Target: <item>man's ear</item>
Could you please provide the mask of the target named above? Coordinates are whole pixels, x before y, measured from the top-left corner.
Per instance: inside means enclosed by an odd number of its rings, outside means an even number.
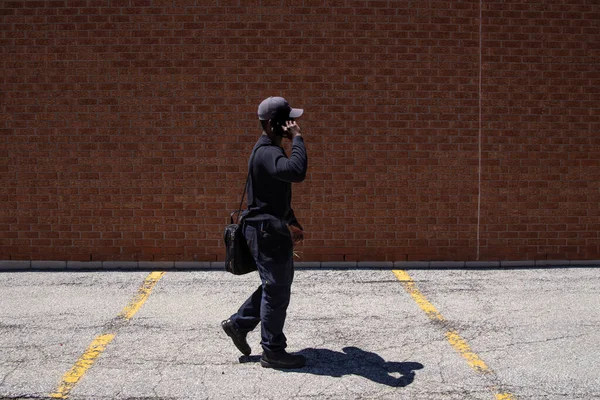
[[[269,135],[273,133],[272,131],[272,127],[271,120],[261,120],[260,123],[262,128],[265,133],[269,134]]]

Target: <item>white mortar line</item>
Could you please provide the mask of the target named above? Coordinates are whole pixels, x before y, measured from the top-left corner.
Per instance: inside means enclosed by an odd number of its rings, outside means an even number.
[[[481,187],[482,165],[482,41],[482,8],[483,0],[480,0],[479,11],[479,18],[480,22],[479,31],[479,84],[478,91],[479,105],[478,140],[479,144],[478,153],[478,198],[477,221],[477,249],[476,260],[480,261],[480,233],[481,211]]]

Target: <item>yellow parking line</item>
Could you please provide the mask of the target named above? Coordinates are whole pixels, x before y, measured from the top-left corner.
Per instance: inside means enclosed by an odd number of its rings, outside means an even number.
[[[475,370],[479,372],[485,373],[489,373],[490,369],[478,355],[471,350],[467,342],[454,330],[449,330],[446,334],[446,338],[455,350],[465,358],[469,366]]]
[[[142,306],[150,294],[153,288],[165,273],[164,271],[157,271],[151,273],[145,280],[141,287],[139,288],[138,292],[128,305],[123,309],[118,316],[127,320],[131,319],[135,314]]]
[[[66,398],[69,393],[85,373],[93,364],[96,359],[104,350],[107,346],[114,338],[115,334],[104,334],[94,339],[88,348],[75,364],[64,376],[57,390],[49,395],[54,398]]]
[[[112,328],[116,331],[105,333],[95,338],[84,353],[77,361],[70,370],[65,373],[57,389],[48,396],[52,398],[66,399],[71,391],[87,371],[115,337],[117,328]],[[132,318],[142,306],[150,294],[155,285],[166,272],[158,271],[152,273],[147,277],[135,296],[116,318],[119,320],[128,320]]]
[[[402,270],[394,270],[393,272],[404,288],[432,321],[442,322],[446,331],[445,335],[449,343],[466,361],[471,368],[479,373],[492,375],[495,379],[495,374],[475,352],[470,347],[464,338],[454,329],[450,327],[448,322],[435,307],[418,289],[415,283],[407,272]],[[505,392],[500,393],[495,393],[496,400],[515,400],[515,398],[511,393]],[[499,392],[495,386],[491,385],[492,392]]]
[[[515,398],[512,394],[508,393],[499,393],[497,394],[496,395],[496,400],[515,400]]]
[[[415,301],[420,307],[426,313],[430,319],[440,321],[445,321],[444,317],[439,313],[433,304],[429,302],[421,292],[417,289],[415,284],[411,277],[405,271],[401,270],[393,270],[394,273],[398,279],[403,285],[406,291],[412,296]]]

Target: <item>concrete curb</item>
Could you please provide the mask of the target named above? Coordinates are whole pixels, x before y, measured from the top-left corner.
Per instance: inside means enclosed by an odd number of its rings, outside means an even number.
[[[175,269],[181,270],[196,269],[209,269],[210,267],[211,262],[175,262]]]
[[[535,265],[535,261],[501,261],[500,263],[501,267],[505,267],[509,268],[516,267],[534,267]]]
[[[34,269],[49,270],[62,269],[66,269],[67,265],[67,261],[42,261],[35,260],[31,261],[31,268]]]
[[[465,266],[465,262],[445,261],[431,261],[429,267],[432,268],[464,268]]]
[[[27,270],[31,268],[31,261],[23,260],[22,261],[18,260],[11,260],[7,261],[0,261],[0,271],[7,270],[5,271],[18,270]]]
[[[166,262],[168,261],[155,262],[143,261],[139,261],[138,264],[138,268],[143,270],[147,269],[158,270],[165,270],[174,269],[175,267],[175,263],[174,261]]]
[[[102,269],[102,262],[100,261],[90,261],[86,262],[72,261],[67,261],[66,268],[69,269],[74,269],[83,270],[81,269],[90,270],[97,270]]]
[[[351,262],[347,262],[343,261],[345,262],[321,262],[321,268],[329,269],[338,268],[346,269],[351,268],[356,268],[358,263],[350,261]],[[302,263],[300,262],[294,263],[295,267],[302,268]]]
[[[416,269],[425,268],[429,268],[431,262],[427,261],[396,261],[398,262],[394,262],[394,268],[397,269],[403,269],[418,268]]]
[[[102,262],[102,268],[106,270],[121,270],[134,269],[138,269],[139,266],[137,261],[125,261],[121,262],[115,261],[106,261]]]
[[[294,264],[295,268],[314,269],[322,268],[321,263],[322,262],[295,262]]]
[[[394,262],[358,262],[357,265],[358,268],[374,268],[389,269],[393,269],[394,267]]]
[[[340,262],[295,262],[295,267],[299,269],[423,269],[495,269],[528,268],[575,267],[600,267],[600,260],[537,260],[533,261],[409,261],[383,262],[379,261],[367,262],[362,261]],[[35,260],[0,260],[0,271],[31,271],[35,270],[54,271],[81,270],[89,271],[132,270],[224,270],[224,262],[169,261],[152,262],[148,261],[67,261]]]
[[[578,261],[570,261],[570,265],[575,266],[599,266],[600,264],[600,260],[580,260]]]
[[[500,268],[502,262],[498,261],[469,261],[465,263],[465,267],[468,268]]]

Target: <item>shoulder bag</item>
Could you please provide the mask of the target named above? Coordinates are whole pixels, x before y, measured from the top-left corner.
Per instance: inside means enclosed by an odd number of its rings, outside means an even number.
[[[240,275],[252,272],[257,270],[256,262],[247,244],[246,239],[243,233],[243,224],[240,220],[240,215],[242,210],[242,206],[248,184],[253,160],[257,150],[264,146],[259,146],[252,155],[246,183],[238,211],[235,211],[230,214],[230,224],[225,227],[224,236],[224,241],[226,249],[225,266],[225,270],[235,275]],[[234,223],[233,214],[238,214]]]

